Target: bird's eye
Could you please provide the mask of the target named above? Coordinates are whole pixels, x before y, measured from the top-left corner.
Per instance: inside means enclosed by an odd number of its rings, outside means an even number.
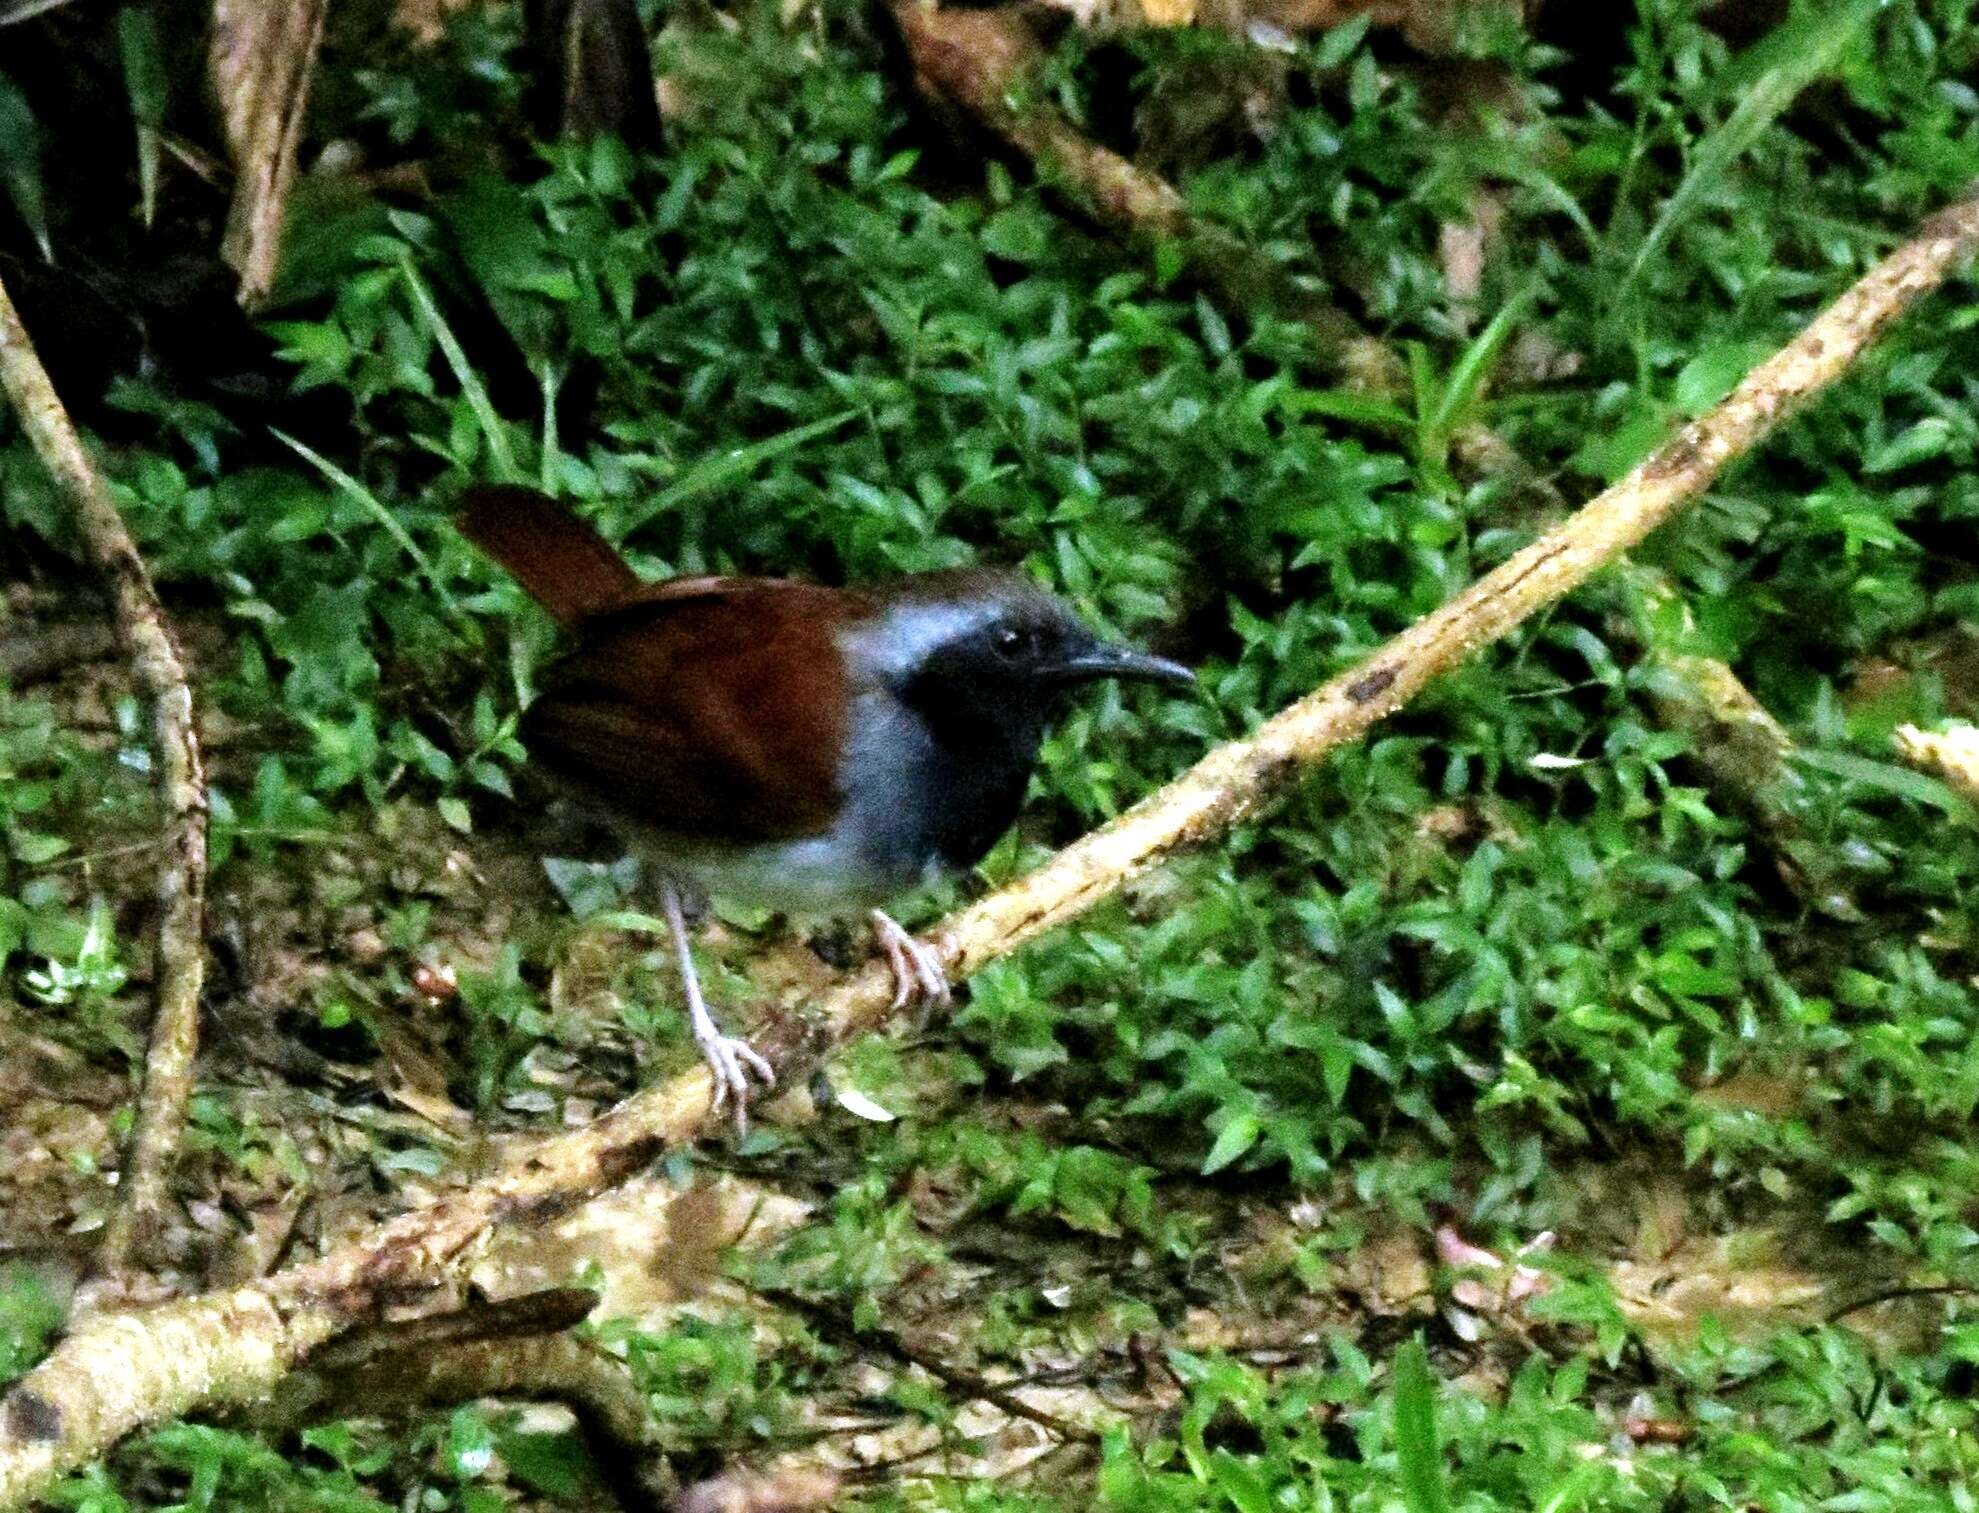
[[[1010,627],[1005,627],[996,632],[993,642],[993,646],[998,655],[1005,658],[1013,658],[1024,648],[1027,638],[1020,630]]]

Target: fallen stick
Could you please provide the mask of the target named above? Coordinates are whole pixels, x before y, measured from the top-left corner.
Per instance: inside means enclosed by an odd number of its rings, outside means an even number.
[[[1625,478],[1364,661],[1264,723],[1251,737],[1218,747],[1186,774],[1027,875],[950,916],[929,938],[953,976],[964,977],[1116,893],[1132,879],[1253,814],[1318,762],[1394,711],[1439,674],[1559,599],[1676,513],[1811,395],[1835,381],[1883,330],[1979,247],[1979,191],[1931,218],[1710,412],[1677,432]],[[17,1507],[137,1428],[208,1405],[243,1402],[266,1393],[300,1358],[390,1302],[434,1285],[457,1257],[492,1225],[564,1213],[695,1137],[710,1116],[710,1074],[700,1065],[629,1099],[587,1127],[536,1141],[489,1179],[444,1195],[312,1261],[223,1293],[183,1299],[144,1312],[90,1317],[0,1402],[0,1509]],[[808,1015],[778,1014],[755,1042],[792,1086],[831,1048],[894,1018],[892,975],[878,961],[827,990]]]
[[[134,1129],[123,1163],[118,1201],[105,1230],[98,1271],[113,1278],[154,1235],[179,1147],[198,1045],[198,1017],[204,967],[203,926],[209,806],[186,666],[147,569],[116,508],[107,485],[81,442],[4,287],[0,284],[0,384],[35,450],[71,505],[85,548],[112,588],[117,638],[132,664],[136,684],[150,701],[167,838],[158,884],[156,1003]]]

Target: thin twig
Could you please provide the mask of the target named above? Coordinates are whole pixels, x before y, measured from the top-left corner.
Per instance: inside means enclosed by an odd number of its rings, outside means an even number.
[[[198,1016],[203,974],[203,910],[207,860],[208,801],[186,665],[146,567],[117,510],[106,482],[81,442],[4,288],[0,284],[0,384],[41,460],[71,503],[83,542],[112,589],[117,633],[140,689],[152,702],[153,731],[159,757],[158,779],[168,843],[158,882],[156,1009],[133,1133],[123,1167],[118,1202],[105,1231],[100,1268],[107,1275],[121,1273],[155,1233],[179,1144],[198,1045]]]
[[[307,1424],[356,1415],[402,1414],[489,1396],[562,1404],[573,1414],[593,1465],[608,1485],[623,1513],[655,1513],[675,1506],[679,1489],[660,1441],[659,1427],[625,1360],[571,1331],[597,1304],[595,1292],[565,1287],[494,1302],[477,1302],[457,1311],[355,1331],[287,1378],[267,1401],[251,1404],[241,1417],[262,1431],[292,1431]]]
[[[1713,792],[1742,815],[1775,856],[1780,876],[1799,897],[1829,917],[1858,921],[1862,916],[1834,859],[1812,843],[1805,819],[1813,798],[1810,785],[1792,763],[1794,739],[1725,661],[1688,649],[1697,634],[1695,617],[1666,573],[1630,561],[1622,573],[1623,590],[1634,603],[1634,614],[1615,617],[1614,626],[1622,639],[1637,646],[1647,678],[1644,690],[1663,725],[1690,738],[1690,754]]]
[[[1928,221],[1707,415],[1681,429],[1619,483],[1362,662],[1263,724],[1252,736],[1216,749],[1183,776],[1024,877],[949,917],[929,939],[952,976],[964,977],[1119,892],[1129,881],[1255,814],[1336,749],[1358,738],[1441,674],[1559,599],[1678,512],[1811,396],[1834,382],[1884,329],[1979,248],[1979,195],[1968,195]],[[213,1403],[234,1403],[266,1392],[298,1359],[409,1290],[432,1286],[489,1226],[561,1214],[643,1169],[664,1152],[694,1139],[710,1118],[711,1081],[699,1066],[635,1095],[587,1127],[535,1142],[484,1181],[450,1192],[307,1263],[233,1290],[84,1322],[0,1402],[0,1510],[19,1505],[136,1428]],[[828,989],[805,1015],[777,1015],[757,1040],[785,1085],[797,1085],[829,1049],[894,1019],[892,974],[877,962]]]
[[[1841,1305],[1830,1311],[1824,1322],[1833,1325],[1856,1313],[1897,1301],[1934,1297],[1969,1297],[1979,1292],[1979,1288],[1960,1284],[1931,1284],[1891,1287]]]
[[[1042,1428],[1060,1440],[1098,1444],[1101,1437],[1096,1431],[1030,1404],[1008,1385],[993,1382],[978,1373],[954,1365],[913,1344],[892,1330],[862,1326],[841,1308],[780,1288],[753,1288],[757,1295],[780,1309],[800,1315],[819,1332],[887,1356],[902,1365],[916,1367],[967,1397],[993,1406],[1011,1418],[1023,1419]]]
[[[568,1331],[588,1318],[598,1304],[598,1293],[584,1287],[545,1289],[507,1299],[477,1301],[454,1310],[385,1323],[344,1339],[316,1354],[311,1368],[338,1375],[353,1375],[373,1368],[381,1359],[417,1357],[451,1346],[539,1337]]]

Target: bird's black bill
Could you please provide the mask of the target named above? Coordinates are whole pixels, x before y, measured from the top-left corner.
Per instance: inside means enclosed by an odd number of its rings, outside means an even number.
[[[1175,686],[1191,686],[1195,680],[1194,672],[1179,663],[1132,648],[1101,643],[1056,665],[1052,670],[1054,677],[1070,684],[1106,679],[1146,681]]]

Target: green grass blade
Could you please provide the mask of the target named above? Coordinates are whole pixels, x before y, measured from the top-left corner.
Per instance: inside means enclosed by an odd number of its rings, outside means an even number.
[[[565,374],[562,368],[547,360],[535,363],[542,408],[541,437],[539,448],[539,487],[544,493],[554,494],[560,447],[557,401]]]
[[[621,909],[607,912],[595,916],[588,922],[597,928],[660,936],[666,936],[670,928],[662,918],[638,911]]]
[[[1973,807],[1948,784],[1914,769],[1841,752],[1796,745],[1787,755],[1791,761],[1878,791],[1901,797],[1956,817],[1971,817]]]
[[[1544,1499],[1537,1504],[1533,1513],[1568,1513],[1585,1503],[1598,1484],[1612,1476],[1613,1472],[1604,1460],[1593,1460],[1576,1467],[1560,1480]]]
[[[33,236],[45,259],[53,262],[52,245],[49,234],[42,171],[42,128],[23,94],[4,74],[0,74],[0,183]]]
[[[410,260],[400,260],[400,270],[422,318],[431,330],[460,386],[495,463],[500,482],[515,482],[518,476],[505,425],[495,411],[484,386],[468,362],[464,350]]]
[[[1464,146],[1460,159],[1472,168],[1511,180],[1530,191],[1543,202],[1566,217],[1582,235],[1590,252],[1598,247],[1599,234],[1579,202],[1558,180],[1548,173],[1527,153],[1512,143],[1488,140]]]
[[[1314,415],[1381,430],[1397,436],[1406,436],[1413,424],[1411,416],[1392,401],[1343,389],[1296,390],[1288,394],[1283,402],[1285,413],[1292,418]]]
[[[1730,77],[1743,85],[1738,101],[1722,123],[1701,138],[1691,156],[1689,169],[1643,241],[1623,283],[1630,285],[1710,190],[1756,142],[1808,85],[1832,69],[1860,30],[1889,0],[1845,0],[1836,6],[1809,4],[1754,46],[1744,67],[1736,67]]]
[[[795,427],[763,440],[705,458],[686,470],[630,519],[630,530],[692,498],[735,482],[753,473],[759,465],[831,433],[857,417],[858,410],[849,410]]]
[[[137,134],[138,165],[142,221],[148,230],[155,220],[162,146],[160,131],[166,116],[168,85],[164,46],[155,11],[150,5],[125,5],[117,17],[118,37],[127,95]]]
[[[1436,1424],[1434,1388],[1423,1343],[1416,1337],[1401,1347],[1393,1364],[1394,1430],[1405,1505],[1411,1513],[1450,1513],[1451,1507],[1445,1467]]]
[[[1484,380],[1520,319],[1540,293],[1537,280],[1529,282],[1504,303],[1484,329],[1470,343],[1453,368],[1444,385],[1431,420],[1430,431],[1439,444],[1445,442],[1456,425],[1470,414]]]
[[[405,552],[439,595],[450,612],[455,608],[453,600],[435,573],[430,561],[396,516],[360,481],[298,439],[272,426],[271,433],[305,460],[326,479],[362,505]]]

